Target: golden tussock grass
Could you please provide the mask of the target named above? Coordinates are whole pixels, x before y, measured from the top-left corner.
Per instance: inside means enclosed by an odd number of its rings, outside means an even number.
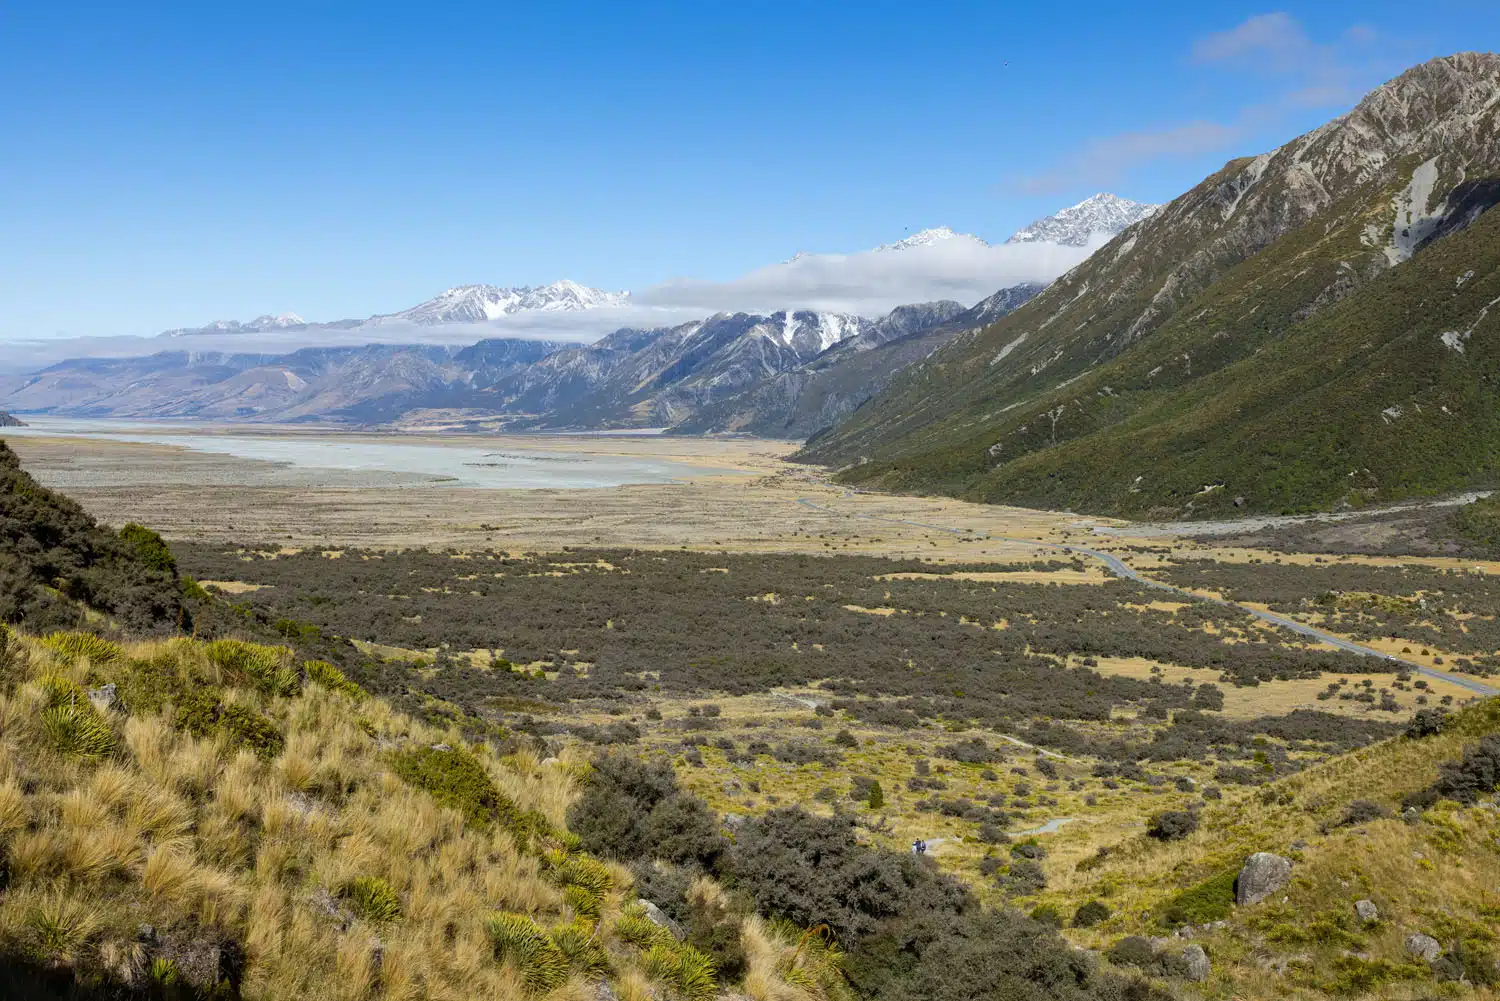
[[[192,734],[176,729],[172,702],[137,712],[117,705],[102,716],[116,739],[113,753],[94,759],[76,758],[51,747],[37,719],[47,697],[35,680],[52,674],[89,687],[116,680],[127,693],[136,671],[191,680],[197,686],[222,686],[229,674],[195,642],[180,639],[128,645],[108,667],[78,657],[68,660],[29,636],[13,636],[8,673],[15,680],[0,696],[0,845],[11,882],[0,898],[0,954],[22,953],[138,989],[161,953],[137,934],[142,923],[156,927],[163,940],[239,941],[247,960],[241,994],[248,999],[355,1001],[526,997],[518,970],[498,961],[485,921],[498,913],[529,915],[545,931],[575,920],[556,877],[499,823],[475,825],[392,772],[391,755],[440,743],[469,748],[458,732],[437,730],[401,715],[378,699],[353,699],[308,682],[292,697],[210,687],[219,703],[252,714],[281,735],[273,753],[237,741],[225,727]],[[540,813],[560,838],[567,809],[577,794],[578,757],[542,760],[528,751],[507,757],[476,744],[470,749],[499,792],[521,810]],[[611,944],[620,998],[650,997],[636,948],[603,936]],[[608,865],[614,889],[603,897],[599,928],[608,928],[632,881],[623,866]],[[376,879],[391,903],[366,915],[350,887]],[[552,995],[558,999],[594,997],[590,977],[575,972]]]

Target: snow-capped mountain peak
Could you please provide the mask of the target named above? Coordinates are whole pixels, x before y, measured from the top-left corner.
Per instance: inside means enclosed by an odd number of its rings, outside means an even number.
[[[164,332],[162,336],[177,337],[212,334],[226,334],[257,333],[309,326],[307,321],[295,313],[286,312],[279,314],[265,314],[246,322],[234,320],[220,320],[211,322],[199,328],[178,328]]]
[[[483,284],[464,285],[451,288],[434,298],[402,312],[375,317],[375,321],[403,321],[420,325],[471,322],[484,322],[521,311],[583,310],[609,306],[622,306],[628,302],[629,292],[611,292],[592,288],[565,279],[544,286],[507,288]]]
[[[959,233],[946,226],[940,226],[925,229],[895,242],[874,248],[876,252],[902,251],[918,247],[930,246],[951,240],[967,241],[980,246],[988,246],[987,242],[970,234]]]
[[[1053,215],[1033,222],[1015,233],[1006,242],[1010,244],[1044,242],[1076,247],[1086,246],[1097,234],[1113,235],[1154,213],[1160,206],[1133,201],[1108,193],[1098,193],[1078,204],[1064,209]]]

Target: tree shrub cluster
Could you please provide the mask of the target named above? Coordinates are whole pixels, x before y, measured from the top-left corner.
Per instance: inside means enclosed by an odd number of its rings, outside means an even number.
[[[721,961],[736,962],[723,932],[727,917],[690,893],[694,874],[708,871],[731,891],[729,907],[737,900],[758,913],[805,928],[826,927],[845,954],[844,970],[858,996],[884,1001],[977,1001],[998,997],[1025,999],[1148,998],[1150,989],[1101,972],[1093,959],[1068,947],[1051,926],[1012,911],[983,908],[957,880],[941,873],[929,859],[860,844],[850,816],[819,817],[795,808],[781,808],[738,822],[731,842],[701,800],[679,789],[670,764],[607,753],[597,758],[569,815],[569,826],[588,847],[632,865],[640,892],[688,927],[688,941]],[[1018,858],[1009,869],[1037,866],[1035,860]]]

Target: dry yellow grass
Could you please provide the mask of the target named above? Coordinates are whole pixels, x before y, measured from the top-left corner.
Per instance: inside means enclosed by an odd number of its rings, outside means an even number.
[[[45,697],[36,679],[64,674],[82,683],[99,682],[101,669],[64,661],[40,642],[12,635],[0,671],[8,689],[0,698],[0,848],[10,879],[0,899],[0,950],[142,990],[171,963],[183,978],[213,977],[191,958],[222,941],[238,942],[246,958],[241,994],[249,1001],[516,998],[537,993],[522,988],[523,969],[498,959],[485,922],[498,913],[529,915],[545,933],[578,919],[542,849],[567,851],[564,821],[583,762],[574,751],[547,761],[525,751],[509,757],[394,712],[381,700],[357,700],[310,683],[295,697],[270,698],[248,690],[223,690],[222,702],[265,717],[284,737],[271,754],[235,746],[224,729],[196,737],[179,729],[170,703],[155,711],[110,710],[103,718],[118,740],[103,760],[80,758],[54,748],[36,719]],[[542,845],[521,842],[501,824],[476,825],[393,773],[390,755],[442,744],[467,749],[504,797],[548,826]],[[642,971],[637,948],[605,936],[621,997],[648,997],[657,988]],[[187,660],[207,680],[213,672],[191,640],[128,645],[122,671],[163,655]],[[603,936],[629,895],[629,870],[612,864],[596,933]],[[398,904],[394,914],[366,915],[347,890],[358,880],[377,880]],[[577,971],[552,992],[553,999],[594,997],[595,983]],[[138,937],[142,923],[158,929],[156,941]]]

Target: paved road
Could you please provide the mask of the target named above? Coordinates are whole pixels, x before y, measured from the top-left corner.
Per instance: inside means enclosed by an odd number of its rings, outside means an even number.
[[[1260,619],[1355,654],[1378,658],[1424,676],[1448,682],[1482,696],[1500,695],[1500,690],[1477,680],[1434,669],[1352,641],[1345,638],[1271,612],[1191,592],[1143,575],[1112,554],[1076,544],[1048,543],[981,532],[968,532],[962,529],[905,519],[844,512],[807,498],[799,498],[799,504],[837,516],[906,525],[939,532],[1010,543],[1041,550],[1063,550],[1100,561],[1114,575],[1194,601],[1206,602],[1241,611]],[[845,496],[851,496],[856,492],[845,490]]]

